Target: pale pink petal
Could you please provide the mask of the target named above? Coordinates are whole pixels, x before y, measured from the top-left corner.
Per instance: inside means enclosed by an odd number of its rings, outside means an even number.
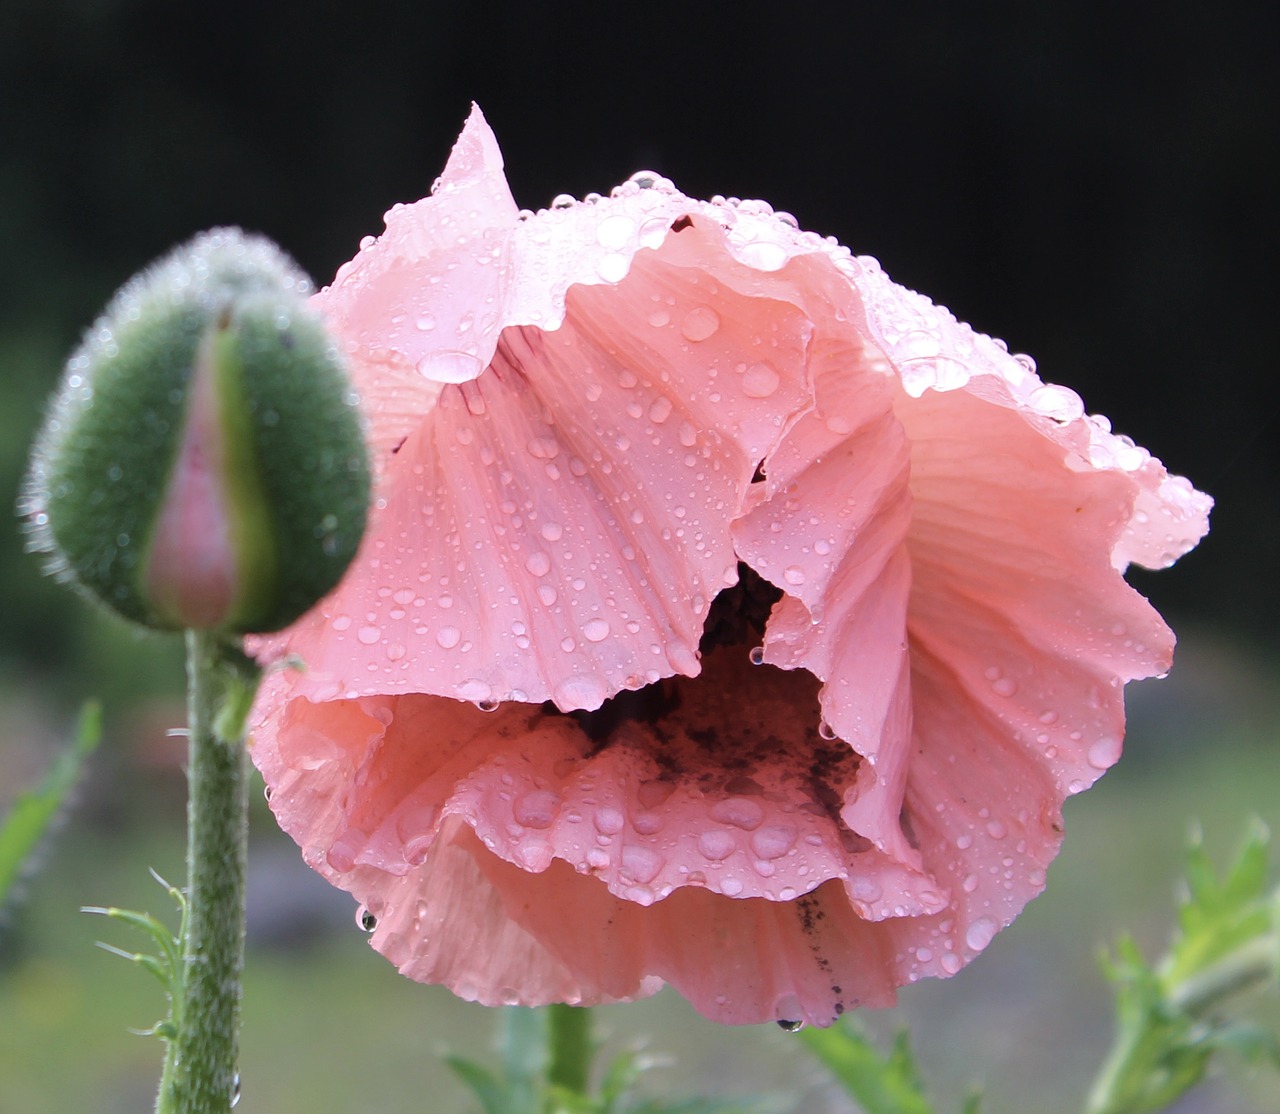
[[[827,1024],[850,1006],[891,1002],[897,986],[925,975],[952,975],[1038,892],[1061,837],[1061,804],[1119,757],[1125,681],[1168,669],[1173,636],[1120,575],[1130,562],[1167,565],[1204,535],[1210,501],[1002,347],[761,202],[691,201],[658,175],[638,174],[610,197],[517,214],[492,135],[476,110],[431,198],[388,214],[388,228],[317,299],[350,354],[378,456],[377,500],[360,557],[346,581],[313,613],[256,652],[306,663],[268,675],[255,712],[253,749],[280,819],[314,867],[358,897],[378,920],[372,943],[406,973],[484,1002],[621,1001],[672,983],[708,1016],[735,1023],[781,1018]]]
[[[809,324],[794,307],[718,289],[715,311],[704,305],[706,274],[665,264],[645,251],[618,287],[574,287],[559,330],[507,329],[485,374],[472,383],[446,387],[385,465],[360,562],[289,643],[306,658],[312,685],[362,693],[427,692],[478,702],[555,700],[562,709],[598,707],[609,695],[678,673],[697,674],[696,648],[712,597],[738,577],[729,526],[757,465],[784,428],[777,416],[803,407]],[[742,268],[723,257],[725,271]]]
[[[476,378],[490,362],[501,327],[506,323],[513,237],[518,212],[502,171],[502,158],[494,137],[478,108],[474,107],[431,196],[410,206],[400,205],[388,212],[383,236],[365,241],[360,255],[340,269],[332,285],[314,298],[316,308],[342,323],[341,336],[360,362],[404,363],[432,383],[458,383]]]

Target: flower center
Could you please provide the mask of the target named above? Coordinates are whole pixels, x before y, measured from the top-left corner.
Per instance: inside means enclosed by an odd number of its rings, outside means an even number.
[[[818,702],[819,681],[810,672],[757,665],[750,651],[760,645],[769,613],[783,592],[740,563],[738,584],[719,593],[709,610],[699,647],[703,669],[698,678],[675,676],[610,698],[598,710],[561,713],[551,701],[542,706],[543,715],[572,717],[585,735],[584,757],[617,746],[641,749],[656,767],[659,783],[694,787],[707,798],[782,796],[799,801],[801,809],[832,818],[848,851],[861,850],[866,843],[844,826],[839,812],[856,776],[860,758],[846,742],[823,733]]]

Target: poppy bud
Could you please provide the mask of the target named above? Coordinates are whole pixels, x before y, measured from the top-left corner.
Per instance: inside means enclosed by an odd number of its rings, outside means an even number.
[[[238,633],[277,630],[302,614],[337,584],[361,542],[369,494],[368,462],[358,412],[340,358],[318,318],[306,305],[310,282],[271,242],[233,229],[215,229],[176,249],[122,287],[71,359],[35,449],[20,510],[28,519],[32,548],[49,554],[49,569],[131,621],[159,629],[205,629]]]

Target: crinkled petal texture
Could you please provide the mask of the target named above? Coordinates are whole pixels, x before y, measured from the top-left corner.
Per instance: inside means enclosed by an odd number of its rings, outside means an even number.
[[[657,176],[639,175],[611,195],[536,214],[516,212],[491,132],[474,111],[432,197],[400,209],[316,301],[346,345],[369,416],[378,468],[377,501],[359,560],[337,592],[290,630],[255,647],[264,660],[295,655],[306,667],[271,671],[256,706],[252,753],[272,791],[272,808],[315,868],[359,899],[378,921],[371,942],[407,974],[486,1003],[604,1002],[635,998],[670,982],[708,1017],[737,1024],[779,1018],[825,1024],[853,1005],[887,1005],[904,982],[959,971],[1040,889],[1061,837],[1061,805],[1119,757],[1124,682],[1168,670],[1173,636],[1121,574],[1130,562],[1168,565],[1206,532],[1209,500],[1084,410],[1074,393],[1039,381],[1032,366],[838,247],[758,203],[691,201]]]

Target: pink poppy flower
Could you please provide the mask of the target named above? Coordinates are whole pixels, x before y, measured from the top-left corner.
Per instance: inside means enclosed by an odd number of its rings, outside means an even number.
[[[1122,684],[1169,669],[1173,635],[1121,575],[1130,562],[1165,567],[1205,534],[1210,501],[1004,347],[763,202],[688,199],[658,175],[638,174],[608,197],[564,198],[536,214],[516,210],[493,133],[474,110],[431,197],[387,213],[386,225],[314,300],[346,347],[371,425],[377,496],[360,557],[339,589],[283,635],[256,644],[264,661],[294,654],[306,667],[271,671],[256,707],[253,749],[279,820],[318,871],[359,898],[376,947],[407,975],[488,1004],[632,1000],[670,982],[706,1016],[734,1024],[779,1019],[825,1024],[853,1005],[889,1005],[903,983],[957,972],[1040,891],[1061,839],[1061,804],[1118,759],[1123,729]]]

